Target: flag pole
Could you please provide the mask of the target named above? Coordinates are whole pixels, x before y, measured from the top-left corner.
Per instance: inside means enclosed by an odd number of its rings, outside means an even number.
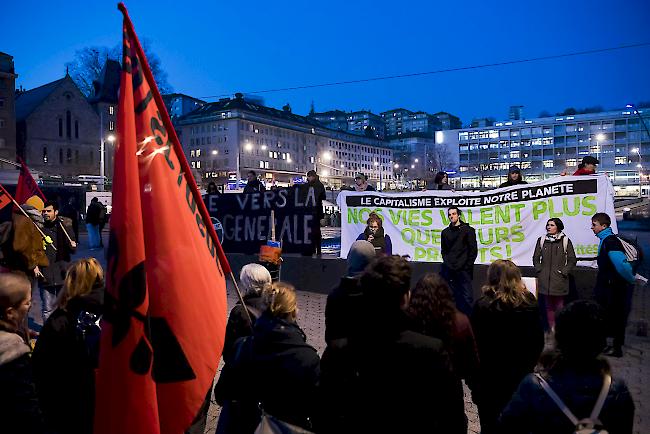
[[[46,239],[46,235],[43,232],[38,226],[32,219],[18,203],[4,188],[5,187],[0,186],[4,192],[10,198],[13,203],[22,213],[25,217],[29,219],[29,220],[39,232],[43,239]],[[57,251],[57,248],[52,244],[50,244],[54,251]]]
[[[60,225],[63,231],[66,236],[66,237],[71,244],[73,243],[73,241],[65,228],[61,220],[58,220],[58,222]]]
[[[220,267],[226,274],[233,276],[232,271],[215,230],[211,222],[209,214],[201,196],[193,176],[187,176],[192,173],[179,140],[168,113],[166,106],[163,101],[152,73],[146,56],[138,38],[134,31],[134,27],[124,3],[120,2],[117,8],[123,13],[123,17],[126,23],[126,30],[135,43],[134,47],[141,61],[142,71],[151,89],[154,100],[157,106],[165,128],[171,139],[172,146],[181,166],[181,171],[191,191],[208,233],[211,237],[216,248]]]

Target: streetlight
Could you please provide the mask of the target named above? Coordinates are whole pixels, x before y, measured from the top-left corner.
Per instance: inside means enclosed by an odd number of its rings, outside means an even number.
[[[211,151],[212,155],[217,155],[218,153],[218,151],[217,150],[213,150]]]
[[[638,157],[638,163],[636,166],[638,170],[638,175],[639,197],[641,197],[641,187],[642,183],[641,178],[641,173],[642,167],[640,153],[640,149],[635,147],[630,150],[631,153],[636,153]]]
[[[381,168],[378,168],[379,164],[379,162],[378,161],[374,161],[374,166],[379,169],[377,169],[375,170],[379,170],[379,189],[381,192],[382,188],[382,177]]]
[[[100,177],[101,179],[98,187],[100,192],[105,190],[105,140],[102,134],[100,145]],[[113,134],[109,134],[105,139],[112,144],[113,144],[115,140],[115,136]]]

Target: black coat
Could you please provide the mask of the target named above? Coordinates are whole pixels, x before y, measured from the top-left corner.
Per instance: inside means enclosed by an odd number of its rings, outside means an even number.
[[[461,224],[457,226],[450,225],[441,232],[441,252],[444,265],[454,271],[466,271],[472,273],[474,263],[478,254],[477,243],[475,229],[461,221]]]
[[[248,182],[243,191],[245,193],[250,193],[263,192],[266,190],[263,184],[257,179]]]
[[[314,188],[314,193],[316,200],[317,213],[317,217],[320,221],[324,216],[324,213],[322,203],[326,198],[326,191],[324,186],[320,180],[316,179],[315,181],[307,184],[307,186]]]
[[[40,286],[62,286],[72,255],[76,250],[76,246],[74,249],[67,238],[74,240],[74,233],[69,219],[60,217],[52,222],[45,222],[43,232],[52,239],[53,243],[57,250],[55,251],[49,243],[44,251],[50,264],[46,267],[43,267],[41,271],[44,276]]]
[[[544,336],[539,308],[532,294],[527,294],[528,303],[516,307],[508,305],[491,295],[485,295],[476,301],[472,314],[471,321],[479,353],[480,367],[477,382],[477,389],[473,391],[473,398],[479,409],[479,415],[483,411],[482,420],[490,415],[492,423],[495,423],[499,413],[506,405],[522,379],[533,370],[544,347]]]
[[[501,432],[505,434],[515,434],[526,433],[531,434],[562,433],[571,434],[576,429],[543,389],[533,374],[529,374],[521,383],[501,416]],[[589,417],[603,384],[603,375],[597,366],[582,366],[578,368],[564,367],[553,368],[545,377],[550,386],[578,419]],[[613,379],[610,389],[599,417],[609,434],[629,434],[633,433],[634,413],[634,403],[626,385],[621,379]]]
[[[322,383],[326,393],[326,407],[322,418],[323,432],[350,433],[372,432],[437,433],[467,433],[467,428],[461,383],[453,373],[450,360],[441,340],[408,330],[408,320],[403,313],[394,318],[384,315],[372,321],[366,316],[364,330],[350,340],[348,345],[333,352],[327,366],[323,363]],[[338,375],[332,375],[329,369],[333,369]],[[347,371],[350,375],[339,375]]]
[[[232,420],[231,430],[235,425],[240,433],[252,433],[259,422],[257,403],[261,402],[265,411],[281,420],[301,426],[309,427],[308,419],[311,419],[316,411],[316,391],[320,370],[318,354],[315,349],[306,343],[306,336],[297,324],[276,318],[266,312],[256,322],[252,336],[239,339],[236,344],[235,355],[226,365],[221,375],[231,375],[231,380],[227,383],[229,390],[218,391],[229,401],[237,401],[240,406],[238,413],[247,415],[243,420]]]
[[[81,311],[101,314],[103,302],[104,290],[103,285],[97,284],[89,295],[70,299],[66,309],[56,309],[45,323],[35,346],[33,357],[35,379],[40,403],[46,423],[60,433],[73,434],[92,433],[93,425],[95,385],[95,371],[98,354],[90,354],[87,346],[80,337],[77,327],[77,320]]]
[[[32,366],[29,353],[30,349],[19,335],[0,330],[0,431],[4,434],[41,434],[45,432],[32,375]]]
[[[363,307],[363,296],[358,278],[345,276],[341,278],[340,284],[328,294],[325,310],[325,341],[329,346],[334,341],[342,339],[346,340],[351,335],[358,324],[360,311]]]
[[[503,188],[505,187],[517,185],[528,184],[527,182],[522,179],[521,179],[517,181],[513,181],[509,179],[507,181],[501,184],[500,184],[499,188]]]
[[[229,360],[233,348],[236,341],[241,337],[250,336],[253,332],[253,328],[249,321],[243,306],[238,302],[231,311],[227,322],[224,345],[223,354],[224,360]],[[249,312],[253,325],[257,319],[266,309],[266,303],[261,294],[254,292],[248,292],[243,298]]]

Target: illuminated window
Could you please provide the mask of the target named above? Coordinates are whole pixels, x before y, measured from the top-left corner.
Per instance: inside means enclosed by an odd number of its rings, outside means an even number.
[[[615,164],[618,165],[624,165],[628,164],[628,158],[625,156],[617,156],[619,157],[615,157]]]
[[[553,160],[544,160],[543,162],[543,166],[546,168],[552,168],[554,164]]]
[[[518,151],[511,151],[510,153],[510,157],[511,159],[516,158],[516,159],[520,158],[520,152]]]
[[[109,106],[109,115],[114,115],[114,106]]]
[[[577,166],[577,160],[575,159],[567,159],[566,162],[566,166],[569,167],[573,167]]]

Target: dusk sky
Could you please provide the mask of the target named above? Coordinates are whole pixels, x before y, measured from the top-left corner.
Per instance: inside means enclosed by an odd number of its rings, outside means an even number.
[[[647,0],[617,1],[475,1],[454,2],[414,1],[326,1],[322,2],[252,1],[159,1],[125,2],[139,36],[150,40],[175,91],[201,98],[217,95],[439,70],[650,42],[650,4]],[[317,111],[369,109],[376,113],[397,107],[432,112],[447,111],[460,116],[465,125],[475,117],[507,118],[509,105],[524,105],[526,117],[536,117],[543,109],[555,113],[571,106],[577,108],[600,105],[606,108],[621,108],[628,102],[650,101],[650,45],[636,48],[538,62],[383,81],[261,94],[267,105],[277,107],[290,103],[295,113],[307,114],[312,99]],[[18,85],[29,89],[63,77],[66,63],[74,58],[75,51],[87,46],[114,46],[121,42],[121,15],[114,1],[81,1],[49,2],[27,0],[6,2],[0,20],[0,50],[14,56]]]

